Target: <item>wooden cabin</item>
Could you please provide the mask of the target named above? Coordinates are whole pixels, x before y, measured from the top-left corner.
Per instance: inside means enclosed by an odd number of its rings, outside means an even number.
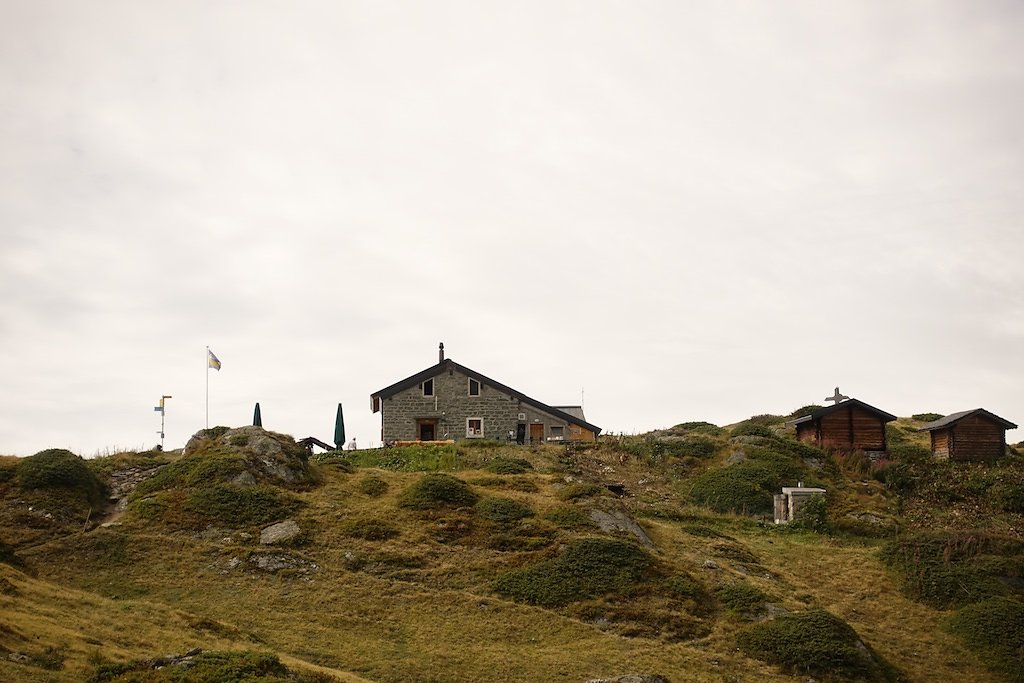
[[[1002,457],[1006,452],[1006,430],[1018,428],[1015,424],[983,409],[979,408],[951,414],[923,426],[919,431],[929,431],[931,439],[931,449],[934,456],[941,459],[964,460],[988,460]]]
[[[795,426],[798,440],[811,443],[821,448],[848,451],[862,450],[868,452],[883,452],[887,450],[885,427],[887,423],[896,420],[896,416],[885,412],[856,399],[848,399],[827,407],[821,408],[808,415],[789,421],[786,425]]]

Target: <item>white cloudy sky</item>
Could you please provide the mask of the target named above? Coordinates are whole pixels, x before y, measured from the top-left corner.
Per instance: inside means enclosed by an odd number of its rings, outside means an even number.
[[[87,454],[156,444],[158,397],[168,393],[167,447],[181,446],[204,423],[205,347],[209,344],[225,365],[210,377],[210,424],[246,425],[258,399],[267,428],[331,441],[336,404],[344,403],[349,433],[368,446],[379,437],[379,415],[370,414],[368,394],[435,363],[437,343],[444,340],[449,357],[550,404],[575,403],[584,390],[587,419],[609,431],[645,431],[699,418],[722,424],[820,401],[838,384],[846,393],[898,415],[982,407],[1024,425],[1024,47],[1024,4],[1017,2],[471,2],[356,2],[0,0],[0,453],[26,455],[51,446]]]

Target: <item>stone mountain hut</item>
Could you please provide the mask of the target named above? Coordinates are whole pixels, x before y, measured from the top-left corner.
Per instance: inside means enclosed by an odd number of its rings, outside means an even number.
[[[931,448],[933,455],[940,459],[963,460],[986,460],[999,458],[1006,454],[1006,430],[1018,428],[1013,423],[981,408],[951,414],[923,426],[919,431],[929,431],[931,439]]]
[[[391,442],[478,439],[482,438],[532,444],[595,440],[602,430],[585,420],[581,406],[550,406],[444,357],[444,344],[440,344],[437,364],[376,392],[371,395],[371,410],[382,414],[382,442]]]

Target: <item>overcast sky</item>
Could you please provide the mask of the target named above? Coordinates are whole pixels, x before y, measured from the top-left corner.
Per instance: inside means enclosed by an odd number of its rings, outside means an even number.
[[[0,0],[0,453],[27,455],[52,446],[86,455],[157,444],[159,396],[167,393],[167,448],[179,447],[204,424],[207,344],[224,364],[209,376],[210,425],[247,425],[259,400],[266,428],[331,441],[337,403],[362,447],[379,442],[380,416],[370,413],[369,394],[436,363],[440,340],[450,358],[551,405],[584,402],[587,419],[607,431],[641,432],[699,418],[721,424],[820,402],[835,388],[891,413],[949,412],[980,407],[1024,425],[1024,4],[1012,1],[846,2],[349,2]]]

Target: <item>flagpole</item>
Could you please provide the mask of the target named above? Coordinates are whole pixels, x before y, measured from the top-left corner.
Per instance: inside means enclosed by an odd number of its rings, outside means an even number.
[[[204,359],[206,367],[206,423],[206,429],[209,429],[209,417],[208,419],[209,411],[209,369],[210,365],[209,360],[209,352],[210,354],[209,346],[206,346],[206,353]]]

